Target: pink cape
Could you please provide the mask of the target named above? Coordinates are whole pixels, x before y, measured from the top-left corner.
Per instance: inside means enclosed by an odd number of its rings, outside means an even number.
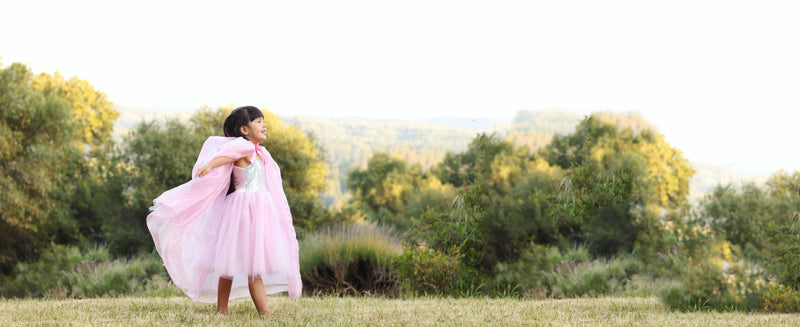
[[[264,161],[265,174],[269,193],[265,193],[277,207],[281,227],[288,241],[288,256],[291,263],[285,285],[265,285],[268,294],[286,290],[291,298],[300,297],[302,286],[299,270],[299,250],[291,214],[283,188],[279,168],[266,149],[242,138],[226,137],[209,137],[204,144],[192,171],[193,180],[165,192],[154,200],[154,204],[147,218],[147,223],[156,247],[173,282],[188,296],[194,301],[208,303],[216,302],[219,275],[211,267],[221,219],[223,205],[230,182],[233,163],[226,164],[215,168],[202,178],[195,177],[198,170],[216,157],[227,157],[235,159],[258,154]],[[246,278],[234,278],[230,299],[250,296]]]

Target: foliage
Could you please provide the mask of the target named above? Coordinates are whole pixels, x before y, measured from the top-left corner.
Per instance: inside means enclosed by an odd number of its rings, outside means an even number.
[[[385,153],[392,157],[400,158],[410,166],[418,165],[422,170],[426,170],[440,162],[446,151],[462,151],[474,133],[469,129],[420,122],[389,120],[371,120],[355,118],[286,117],[286,121],[318,137],[318,142],[326,151],[326,160],[330,167],[329,177],[333,182],[331,188],[327,189],[324,196],[325,205],[340,207],[347,201],[347,176],[355,169],[365,170],[368,166],[368,161],[378,153]]]
[[[684,311],[706,310],[710,309],[726,311],[731,310],[756,310],[759,306],[759,299],[764,291],[766,285],[761,268],[757,265],[742,259],[740,251],[728,242],[710,239],[706,246],[698,248],[697,251],[669,259],[675,262],[674,266],[677,282],[673,286],[664,289],[659,296],[668,307]]]
[[[286,195],[293,213],[294,223],[301,233],[305,230],[309,230],[326,223],[333,223],[331,216],[323,206],[321,200],[321,195],[326,189],[329,181],[326,177],[329,167],[325,161],[326,154],[313,133],[305,133],[296,126],[285,123],[275,114],[267,110],[262,110],[268,129],[268,138],[263,144],[270,153],[280,168]]]
[[[113,124],[120,114],[113,106],[105,94],[94,89],[94,87],[85,80],[74,77],[67,80],[57,72],[52,75],[45,73],[35,76],[31,82],[33,88],[44,95],[65,99],[70,105],[70,110],[80,137],[79,146],[87,145],[95,155],[109,147],[112,143],[112,134]]]
[[[547,215],[548,205],[546,195],[552,191],[555,180],[560,177],[561,171],[538,158],[531,156],[525,148],[516,148],[509,142],[501,139],[494,135],[479,134],[473,139],[466,152],[459,154],[448,154],[443,162],[433,170],[443,181],[462,188],[460,193],[473,194],[473,207],[480,208],[481,222],[476,225],[484,240],[480,250],[482,258],[480,270],[488,272],[497,262],[514,260],[533,236],[544,243],[557,242],[561,239],[558,233],[560,226]]]
[[[34,259],[51,241],[69,243],[80,242],[80,218],[73,215],[73,203],[81,194],[81,185],[86,179],[87,168],[91,163],[84,154],[84,146],[96,149],[109,141],[105,133],[116,117],[116,113],[105,100],[105,94],[95,90],[87,82],[74,78],[65,83],[58,74],[55,78],[46,74],[35,76],[22,64],[13,64],[0,70],[0,168],[4,172],[0,177],[0,273],[8,273],[16,261]],[[87,97],[103,113],[99,116],[92,116],[93,109],[86,107]]]
[[[674,240],[671,235],[675,226],[681,224],[681,218],[688,210],[688,182],[694,171],[680,151],[669,146],[662,136],[649,128],[636,131],[629,129],[620,130],[616,125],[599,115],[592,115],[579,124],[575,133],[565,136],[555,136],[551,144],[537,153],[552,164],[570,170],[552,201],[551,212],[561,220],[571,221],[578,225],[571,230],[578,232],[564,236],[580,243],[586,242],[593,253],[604,255],[634,251],[645,262],[657,261],[659,253],[664,253]]]
[[[170,120],[163,123],[153,122],[143,122],[134,129],[124,143],[113,152],[111,157],[101,169],[102,177],[105,181],[95,193],[93,199],[93,207],[94,213],[102,223],[102,230],[111,252],[118,255],[129,255],[141,251],[151,251],[153,246],[145,220],[153,200],[163,192],[191,180],[191,171],[205,137],[192,132],[191,128],[177,120]]]
[[[551,144],[538,153],[551,164],[560,166],[565,169],[587,163],[595,170],[601,172],[615,171],[629,167],[633,160],[643,160],[643,174],[635,187],[641,198],[646,201],[643,206],[654,211],[666,210],[667,214],[674,215],[687,207],[688,183],[694,171],[680,151],[670,146],[661,135],[650,129],[644,129],[638,132],[631,129],[623,129],[599,115],[592,115],[580,123],[575,133],[565,136],[555,136]]]
[[[404,290],[410,294],[451,294],[455,292],[460,279],[470,277],[470,269],[462,264],[463,254],[460,246],[455,246],[445,252],[435,249],[420,247],[414,247],[410,249],[404,249],[402,255],[395,258],[392,263],[392,269],[396,272]]]
[[[423,245],[442,252],[448,251],[461,253],[463,258],[461,259],[466,266],[480,270],[483,259],[485,239],[483,219],[481,212],[481,200],[480,186],[464,186],[459,192],[451,204],[450,209],[444,212],[427,211],[420,219],[413,229],[407,233],[411,246]]]
[[[775,219],[779,217],[776,200],[760,187],[752,183],[747,183],[736,189],[732,185],[720,186],[713,189],[701,202],[701,216],[704,222],[716,234],[720,235],[733,244],[740,246],[744,250],[746,255],[756,258],[764,258],[768,255],[767,248],[768,244],[767,227],[774,226]]]
[[[750,182],[736,188],[731,185],[718,186],[703,199],[700,208],[700,221],[721,237],[742,248],[745,256],[764,262],[772,274],[783,284],[796,288],[800,285],[800,230],[800,223],[797,211],[800,206],[800,197],[795,196],[800,184],[800,171],[791,174],[782,171],[773,175],[763,187]]]
[[[766,260],[769,270],[777,279],[782,284],[795,289],[800,289],[800,215],[795,213],[792,220],[773,228],[768,229],[770,243],[769,248],[770,257]]]
[[[300,242],[300,266],[304,287],[304,293],[315,294],[319,292],[356,295],[365,294],[391,294],[396,290],[397,281],[388,269],[394,257],[401,253],[400,239],[389,229],[372,224],[366,225],[351,224],[329,227],[309,234]]]
[[[5,281],[0,288],[0,294],[5,297],[64,298],[81,298],[132,295],[147,295],[174,296],[182,293],[168,282],[168,277],[157,254],[139,254],[129,259],[111,259],[109,250],[103,246],[83,250],[74,246],[53,245],[35,262],[18,264],[15,268],[16,272],[15,277]]]
[[[507,283],[518,285],[524,297],[539,299],[590,296],[594,297],[613,294],[624,291],[625,287],[642,268],[642,263],[633,258],[591,259],[588,249],[584,247],[580,247],[562,250],[556,247],[539,245],[534,244],[524,252],[518,260],[512,263],[500,264],[496,267],[496,278]]]
[[[770,284],[762,294],[760,300],[760,308],[765,311],[770,312],[792,313],[796,313],[800,312],[800,292],[790,287],[780,284]]]
[[[632,177],[628,171],[617,171],[606,174],[600,173],[594,173],[588,164],[584,164],[569,171],[559,186],[560,192],[551,196],[551,214],[557,219],[572,223],[578,232],[568,236],[574,241],[584,243],[592,254],[608,256],[620,253],[628,253],[632,251],[638,234],[643,228],[637,220],[632,208],[637,202],[632,193]]]
[[[402,159],[392,157],[384,153],[378,153],[370,158],[367,168],[363,170],[355,169],[348,174],[347,183],[348,190],[353,194],[353,202],[358,204],[372,220],[391,225],[401,230],[407,229],[410,224],[410,218],[404,215],[408,201],[419,189],[422,183],[422,175],[419,166],[409,168]]]

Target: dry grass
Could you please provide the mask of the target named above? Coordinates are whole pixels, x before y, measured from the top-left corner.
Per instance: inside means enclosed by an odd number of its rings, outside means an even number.
[[[186,298],[117,298],[74,300],[0,300],[0,326],[26,326],[141,325],[232,325],[239,326],[262,325],[308,325],[312,326],[391,325],[493,325],[497,326],[520,325],[555,326],[799,326],[800,316],[785,314],[752,314],[737,312],[726,313],[710,312],[685,313],[668,311],[656,298],[609,298],[532,301],[509,299],[449,299],[445,298],[389,299],[370,297],[353,298],[305,297],[295,300],[284,297],[270,297],[270,304],[273,312],[265,316],[256,316],[252,303],[244,299],[231,302],[230,316],[214,316],[214,305],[192,303]]]

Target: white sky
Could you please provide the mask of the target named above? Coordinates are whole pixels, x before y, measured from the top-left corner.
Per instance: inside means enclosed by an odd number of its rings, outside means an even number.
[[[800,170],[800,152],[793,141],[800,113],[800,1],[432,1],[208,1],[4,1],[0,6],[0,55],[4,67],[13,62],[27,63],[36,73],[57,71],[87,80],[117,104],[141,107],[189,107],[254,104],[282,115],[357,116],[378,118],[465,117],[512,117],[518,110],[563,109],[585,113],[598,110],[637,111],[658,127],[670,143],[695,162],[730,165],[736,170]]]

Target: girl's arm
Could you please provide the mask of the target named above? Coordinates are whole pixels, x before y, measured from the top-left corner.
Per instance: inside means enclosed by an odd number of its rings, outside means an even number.
[[[222,156],[214,158],[211,162],[201,168],[197,172],[196,177],[202,177],[209,173],[213,168],[236,161],[238,159]]]

